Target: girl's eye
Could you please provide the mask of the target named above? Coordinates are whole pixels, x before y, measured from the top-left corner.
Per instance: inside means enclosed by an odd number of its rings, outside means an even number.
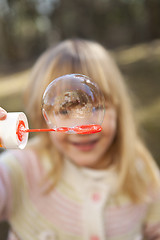
[[[68,111],[65,109],[61,109],[60,111],[59,109],[59,114],[66,115],[68,114]]]
[[[96,106],[98,107],[94,107],[94,111],[103,110],[105,108],[102,106]]]
[[[111,108],[111,105],[107,103],[105,105],[105,109],[107,109]]]

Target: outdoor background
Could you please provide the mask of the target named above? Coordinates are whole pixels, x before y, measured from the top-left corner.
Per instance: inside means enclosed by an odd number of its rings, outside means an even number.
[[[35,61],[42,52],[47,48],[65,39],[78,37],[87,39],[96,40],[110,50],[121,70],[129,87],[132,89],[135,108],[135,115],[140,124],[140,134],[151,151],[157,162],[160,166],[160,121],[159,117],[160,113],[160,13],[160,0],[0,0],[0,106],[4,107],[7,111],[23,111],[23,104],[22,95],[30,75],[30,71]],[[6,239],[8,226],[5,222],[0,225],[0,240]]]

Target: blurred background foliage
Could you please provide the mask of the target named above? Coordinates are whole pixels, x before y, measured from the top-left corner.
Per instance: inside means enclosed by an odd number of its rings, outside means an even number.
[[[135,115],[140,124],[140,132],[146,143],[160,166],[160,149],[159,145],[160,139],[160,95],[159,97],[160,88],[160,0],[0,0],[0,105],[8,111],[23,111],[22,97],[24,88],[28,81],[31,67],[37,58],[44,50],[62,40],[69,38],[76,38],[78,37],[97,41],[110,50],[121,70],[125,78],[126,82],[131,89],[135,107]],[[7,231],[6,225],[0,224],[0,239],[6,239]]]
[[[39,54],[41,52],[47,47],[63,39],[73,37],[80,37],[95,40],[110,48],[114,48],[120,46],[136,44],[136,43],[149,41],[160,37],[160,0],[73,0],[10,0],[0,0],[0,34],[1,38],[0,43],[0,60],[12,64],[23,61],[28,61]]]

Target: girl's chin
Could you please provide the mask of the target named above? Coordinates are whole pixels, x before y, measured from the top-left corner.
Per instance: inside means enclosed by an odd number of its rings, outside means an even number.
[[[93,159],[84,159],[84,157],[82,161],[82,159],[74,159],[72,158],[74,157],[70,158],[72,163],[80,167],[93,168],[94,168],[95,164],[96,165],[94,161],[93,163]]]

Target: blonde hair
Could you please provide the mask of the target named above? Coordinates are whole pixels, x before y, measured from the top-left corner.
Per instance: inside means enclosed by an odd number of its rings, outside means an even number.
[[[109,150],[109,153],[112,158],[112,161],[115,165],[118,173],[119,191],[127,194],[135,201],[145,199],[147,196],[147,191],[150,183],[154,187],[158,186],[159,182],[158,169],[152,157],[138,136],[133,115],[133,112],[127,88],[119,71],[109,52],[96,42],[78,39],[74,40],[67,40],[48,50],[39,58],[33,69],[30,85],[25,95],[26,109],[27,114],[31,119],[34,127],[42,128],[47,126],[42,116],[41,107],[42,96],[45,89],[52,80],[62,75],[73,73],[83,74],[89,77],[99,85],[103,92],[105,97],[110,99],[111,103],[115,108],[117,112],[117,132],[114,140]],[[57,151],[57,156],[54,160],[54,164],[50,173],[50,176],[54,176],[54,184],[58,181],[63,164],[62,160]],[[143,168],[144,174],[142,172],[141,168]],[[47,141],[43,139],[43,143]],[[48,141],[48,149],[49,147],[49,139]]]

